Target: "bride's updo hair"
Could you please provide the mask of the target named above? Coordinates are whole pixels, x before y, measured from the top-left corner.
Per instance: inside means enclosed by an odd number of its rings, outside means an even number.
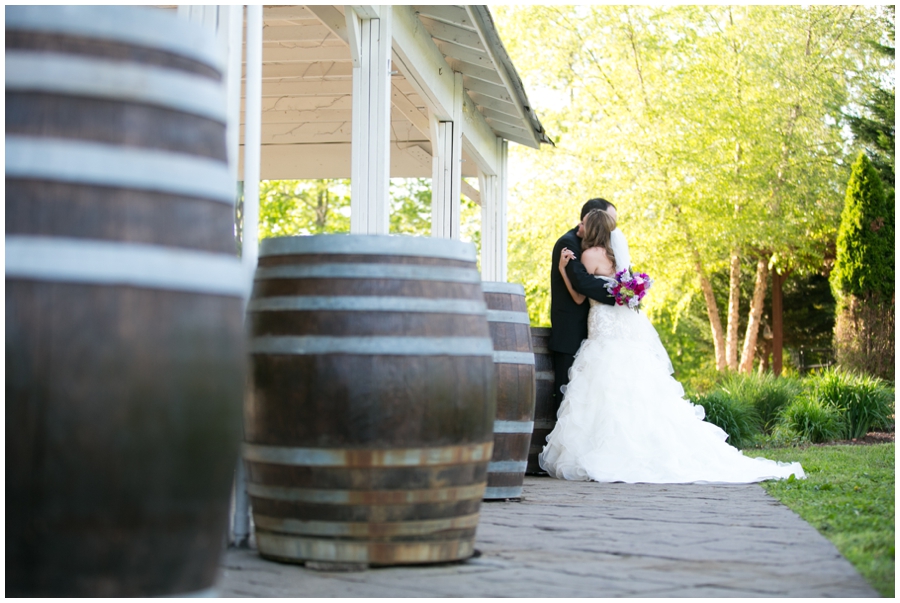
[[[616,227],[616,222],[611,215],[604,211],[599,209],[593,209],[585,217],[583,221],[584,229],[584,236],[582,240],[582,251],[594,247],[601,247],[605,249],[607,256],[615,267],[616,266],[615,255],[612,247],[610,234]]]

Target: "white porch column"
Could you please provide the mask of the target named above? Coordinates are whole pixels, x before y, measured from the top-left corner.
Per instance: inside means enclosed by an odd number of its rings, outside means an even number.
[[[248,298],[252,285],[252,278],[258,258],[259,189],[260,173],[262,66],[262,32],[263,24],[262,5],[247,5],[245,114],[244,171],[244,205],[242,255],[244,265],[248,272]]]
[[[227,100],[227,111],[228,119],[226,136],[229,170],[235,183],[239,180],[238,170],[240,146],[240,122],[243,49],[243,32],[244,8],[240,5],[230,5],[219,8],[225,11],[224,28],[224,33],[227,45],[227,67],[225,77]]]
[[[507,141],[497,138],[498,163],[501,169],[498,175],[479,174],[479,179],[482,204],[481,271],[483,280],[505,282],[507,278],[507,200],[506,191]]]
[[[451,121],[439,121],[435,130],[433,146],[434,154],[432,176],[432,237],[459,239],[460,229],[460,202],[462,170],[463,90],[462,73],[454,72],[454,83],[453,114]]]
[[[244,187],[242,259],[247,275],[247,289],[245,304],[249,299],[252,289],[253,278],[258,258],[259,189],[261,154],[262,47],[263,9],[261,5],[247,5],[245,109],[244,155]],[[233,543],[240,547],[246,547],[250,536],[250,507],[246,484],[246,476],[242,459],[238,459],[235,478],[235,497],[233,525]],[[252,395],[249,390],[244,395]]]
[[[346,6],[347,31],[353,62],[351,175],[351,234],[387,234],[389,230],[390,199],[389,195],[391,86],[390,81],[391,59],[391,26],[392,12],[389,6]]]

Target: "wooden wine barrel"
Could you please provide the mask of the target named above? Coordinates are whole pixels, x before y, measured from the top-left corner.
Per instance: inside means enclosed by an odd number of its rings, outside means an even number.
[[[245,443],[243,448],[258,549],[263,557],[284,561],[376,565],[418,564],[465,559],[474,553],[474,538],[492,449],[496,394],[492,349],[473,245],[453,240],[404,236],[324,235],[263,239],[249,312],[253,395],[245,404]]]
[[[33,597],[140,597],[208,593],[216,578],[227,522],[230,491],[238,453],[245,359],[242,308],[245,279],[235,252],[233,229],[234,186],[226,165],[225,104],[218,47],[211,33],[157,9],[129,7],[13,6],[6,8],[6,595]]]
[[[554,375],[551,352],[548,347],[550,328],[532,327],[531,331],[535,362],[536,390],[535,399],[534,425],[528,457],[526,475],[547,475],[538,465],[538,456],[546,443],[546,438],[555,426],[557,417],[554,409],[553,394]]]
[[[494,424],[494,451],[488,471],[485,499],[505,499],[521,497],[533,426],[535,391],[534,355],[524,288],[521,284],[498,282],[482,282],[487,309],[487,317],[494,349],[494,362],[497,378],[497,412]]]

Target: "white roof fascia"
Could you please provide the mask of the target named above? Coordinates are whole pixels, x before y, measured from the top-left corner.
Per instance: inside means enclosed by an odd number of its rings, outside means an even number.
[[[409,5],[394,5],[392,30],[395,67],[401,71],[439,121],[451,121],[453,116],[454,80],[453,72],[422,23]]]
[[[553,144],[544,131],[527,98],[524,88],[512,62],[503,46],[487,7],[483,5],[466,5],[466,9],[481,38],[487,52],[511,96],[525,127],[532,133],[532,139],[528,142],[514,138],[510,139],[538,149],[541,143]]]
[[[479,169],[487,175],[496,175],[500,173],[500,159],[497,155],[497,135],[477,109],[474,103],[466,93],[464,97],[463,124],[463,147],[469,156],[478,163]]]

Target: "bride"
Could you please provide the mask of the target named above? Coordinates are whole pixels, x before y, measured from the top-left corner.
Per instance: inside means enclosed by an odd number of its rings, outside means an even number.
[[[747,483],[805,475],[799,463],[782,463],[761,458],[751,458],[726,443],[727,433],[703,419],[704,409],[685,400],[683,387],[672,377],[673,368],[654,328],[644,315],[625,306],[600,304],[591,300],[587,337],[578,351],[558,414],[558,420],[539,458],[540,467],[555,478],[584,481],[642,483]],[[602,210],[593,210],[585,218],[581,260],[587,271],[597,277],[611,279],[618,268],[627,268],[627,247],[622,236],[610,235],[616,228],[615,219]],[[562,254],[559,267],[570,294],[578,304],[586,299],[572,288],[564,267],[575,254],[566,248]]]

